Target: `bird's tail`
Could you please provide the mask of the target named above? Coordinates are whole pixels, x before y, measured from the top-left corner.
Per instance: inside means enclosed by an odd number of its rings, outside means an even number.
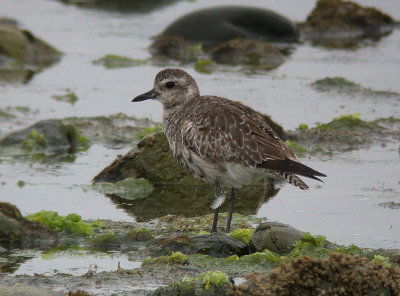
[[[279,176],[285,180],[292,185],[298,187],[303,190],[307,190],[309,188],[308,185],[303,182],[300,178],[293,174],[288,172],[277,172]]]

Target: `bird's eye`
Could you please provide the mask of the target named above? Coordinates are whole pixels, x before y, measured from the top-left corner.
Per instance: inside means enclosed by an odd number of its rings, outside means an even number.
[[[166,83],[166,86],[168,89],[172,89],[175,85],[175,83],[171,81],[170,81]]]

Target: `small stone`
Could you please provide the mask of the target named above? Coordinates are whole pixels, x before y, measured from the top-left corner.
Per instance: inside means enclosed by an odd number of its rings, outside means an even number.
[[[261,251],[267,249],[271,251],[282,255],[290,252],[294,248],[294,244],[303,237],[305,233],[294,228],[289,225],[277,222],[266,222],[259,225],[255,230],[250,240],[250,247],[255,250],[260,252]]]

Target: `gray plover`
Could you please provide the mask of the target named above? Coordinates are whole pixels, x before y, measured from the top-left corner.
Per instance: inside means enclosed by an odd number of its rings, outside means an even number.
[[[317,176],[327,177],[326,175],[300,163],[295,155],[277,135],[265,120],[262,114],[239,102],[215,96],[200,96],[199,89],[194,79],[185,71],[178,69],[164,69],[156,75],[153,89],[134,98],[131,102],[136,102],[152,99],[160,101],[163,106],[162,127],[174,156],[180,164],[192,171],[194,175],[216,186],[215,199],[211,206],[214,210],[214,218],[211,232],[217,232],[218,211],[225,200],[223,188],[231,188],[229,213],[226,228],[227,233],[230,229],[235,198],[235,189],[260,178],[267,177],[283,180],[303,190],[309,188],[297,175],[321,181]]]

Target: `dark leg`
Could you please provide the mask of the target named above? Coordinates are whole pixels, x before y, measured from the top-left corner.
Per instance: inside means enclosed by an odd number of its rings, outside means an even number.
[[[214,214],[213,223],[211,231],[211,233],[216,232],[217,232],[217,227],[218,219],[219,209],[221,205],[218,205],[214,210]],[[223,193],[219,184],[219,182],[217,182],[216,184],[215,197],[217,201],[223,194]]]
[[[217,232],[217,226],[218,218],[219,208],[216,208],[214,211],[214,215],[212,227],[211,233],[216,232]]]
[[[229,211],[227,221],[226,229],[226,233],[229,233],[230,231],[231,224],[233,211],[234,209],[235,197],[235,189],[233,188],[231,188],[230,203]]]

